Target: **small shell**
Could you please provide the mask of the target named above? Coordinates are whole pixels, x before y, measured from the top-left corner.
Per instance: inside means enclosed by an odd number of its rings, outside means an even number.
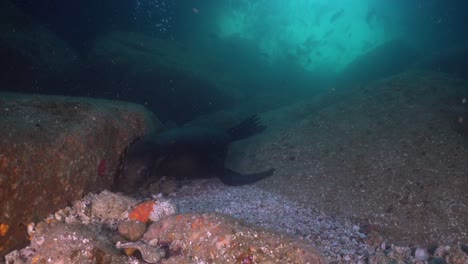
[[[28,224],[27,227],[27,232],[30,238],[31,239],[32,239],[36,230],[35,224],[36,223],[32,222]]]
[[[54,216],[57,221],[61,221],[62,219],[62,217],[60,213],[58,212],[57,211],[54,215]]]
[[[116,247],[120,249],[124,249],[124,251],[128,254],[130,251],[132,255],[135,250],[139,250],[142,256],[143,260],[149,263],[156,263],[160,261],[165,255],[165,251],[162,249],[158,247],[153,247],[145,243],[141,242],[137,242],[123,243],[117,242]]]

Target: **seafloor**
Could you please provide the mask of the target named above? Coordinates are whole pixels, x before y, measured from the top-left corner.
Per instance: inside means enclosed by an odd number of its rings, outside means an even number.
[[[436,245],[430,247],[411,247],[395,244],[380,234],[370,225],[357,226],[348,220],[329,216],[320,211],[305,207],[283,196],[266,192],[254,186],[228,187],[216,179],[187,182],[166,197],[177,207],[179,213],[204,212],[215,212],[229,215],[254,225],[287,234],[318,249],[330,263],[467,263],[468,259],[467,247]],[[42,237],[33,239],[32,245],[10,254],[7,263],[35,263],[45,257],[51,260],[58,260],[72,256],[79,260],[80,253],[73,253],[79,249],[96,255],[96,251],[88,248],[102,248],[104,243],[110,248],[116,232],[116,223],[110,219],[115,208],[130,203],[135,203],[135,199],[122,196],[112,196],[114,200],[106,205],[110,208],[84,210],[77,207],[103,207],[92,204],[97,196],[91,194],[74,204],[73,209],[67,208],[60,210],[46,219],[43,224],[48,225],[55,222],[64,223],[65,226],[55,230],[56,234],[43,234],[45,241]],[[117,251],[100,252],[102,261],[113,257],[111,263],[147,263],[139,257],[127,257]],[[88,230],[76,228],[77,222],[90,226],[104,238],[98,239]],[[149,191],[145,193],[148,197],[138,196],[137,200],[152,199],[161,199],[161,196],[151,196]],[[188,263],[224,263],[216,260],[206,261],[199,259]],[[85,263],[100,263],[98,258],[91,258]],[[172,263],[170,257],[160,263]],[[47,245],[53,240],[53,248]],[[237,262],[232,263],[258,263],[256,262]],[[101,197],[108,196],[113,194],[102,194]]]
[[[276,169],[273,176],[255,185],[261,189],[285,196],[312,208],[334,215],[351,219],[357,224],[373,224],[380,232],[393,241],[404,245],[429,246],[440,244],[468,244],[468,185],[467,170],[468,166],[467,83],[453,76],[434,72],[410,71],[339,94],[332,90],[323,96],[318,102],[305,102],[266,113],[262,117],[268,128],[264,134],[231,145],[228,166],[244,171],[257,171],[272,167]]]

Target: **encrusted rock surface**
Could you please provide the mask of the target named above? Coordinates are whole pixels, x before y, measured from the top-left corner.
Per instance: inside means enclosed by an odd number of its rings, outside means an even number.
[[[138,197],[138,205],[130,207],[122,214],[124,218],[120,220],[97,216],[90,211],[94,204],[121,203],[118,198],[129,199],[129,197],[104,191],[100,194],[90,194],[73,203],[73,207],[67,207],[58,211],[36,225],[32,224],[27,227],[32,240],[31,245],[20,250],[13,251],[7,255],[6,263],[37,263],[44,259],[64,260],[68,263],[110,263],[147,263],[295,263],[305,263],[307,257],[317,249],[329,263],[337,264],[341,263],[376,264],[386,263],[443,264],[466,264],[468,260],[468,245],[443,245],[424,247],[399,246],[376,232],[374,226],[357,226],[344,219],[334,218],[325,215],[321,212],[308,209],[289,199],[263,191],[253,186],[235,187],[226,187],[217,179],[196,181],[172,194],[170,200],[159,195],[150,197]],[[154,223],[147,230],[145,222],[136,223],[140,227],[121,230],[121,226],[130,223],[129,218],[136,211],[145,218],[154,211],[165,211],[170,203],[172,208],[180,207],[180,215],[169,215]],[[126,235],[134,236],[135,242],[124,239]],[[153,202],[153,207],[137,208]],[[146,233],[144,239],[137,239],[142,233]],[[107,199],[114,194],[118,199]],[[380,239],[369,240],[372,235]]]
[[[125,103],[91,99],[41,96],[0,93],[0,171],[0,257],[16,246],[24,245],[28,238],[25,227],[28,223],[37,221],[91,191],[95,192],[111,187],[119,170],[120,159],[126,147],[137,137],[158,126],[157,122],[150,122],[151,116],[143,107]]]
[[[138,221],[134,221],[128,220],[130,221],[124,221],[119,223],[118,228],[119,234],[130,241],[137,241],[142,237],[145,232],[147,227],[146,224]]]
[[[123,195],[119,193],[113,193],[108,191],[104,191],[96,195],[91,195],[92,199],[90,203],[91,205],[91,216],[112,221],[117,221],[126,219],[128,216],[128,210],[137,204],[136,200],[127,196]]]
[[[107,237],[106,230],[101,230],[100,226],[86,225],[78,223],[67,224],[63,222],[55,222],[48,224],[43,222],[36,227],[36,233],[31,242],[31,263],[80,263],[84,264],[99,263],[126,263],[126,257],[118,254],[119,250],[114,247]]]
[[[168,244],[170,251],[179,252],[183,257],[178,258],[176,262],[166,262],[170,263],[190,263],[193,259],[207,262],[224,263],[278,263],[317,264],[326,263],[324,259],[319,252],[303,242],[283,235],[259,229],[255,229],[239,220],[228,216],[216,213],[187,213],[168,217],[152,224],[148,229],[142,239],[148,242],[158,238],[159,244]]]
[[[31,239],[31,245],[23,249],[11,252],[5,259],[8,264],[28,262],[35,263],[49,262],[59,263],[199,263],[325,263],[325,260],[319,252],[305,242],[288,235],[270,231],[245,223],[241,220],[220,213],[188,213],[174,215],[175,211],[171,211],[171,215],[165,214],[164,218],[149,225],[148,230],[143,222],[128,221],[136,209],[140,216],[145,210],[139,207],[150,202],[154,204],[147,213],[153,213],[157,211],[166,212],[167,208],[176,208],[172,201],[156,196],[150,200],[129,208],[123,212],[124,218],[117,221],[114,214],[96,214],[90,209],[97,204],[107,204],[111,207],[118,208],[112,203],[121,204],[130,198],[119,194],[115,194],[114,199],[109,199],[110,193],[105,191],[98,195],[90,194],[81,200],[75,202],[72,208],[68,207],[58,211],[36,225],[32,224],[27,228]],[[130,238],[136,242],[128,242],[124,237]],[[138,238],[144,233],[143,238]]]
[[[206,58],[197,53],[192,53],[175,40],[157,38],[134,32],[110,32],[97,37],[83,67],[80,82],[88,83],[93,86],[101,88],[90,92],[94,96],[112,96],[116,94],[128,100],[146,105],[163,120],[169,119],[178,123],[184,123],[198,115],[225,108],[233,103],[233,89],[228,89],[212,80],[211,76],[219,76],[215,74],[204,74],[199,71],[204,68],[200,65],[206,62]],[[107,89],[112,90],[111,94],[106,93]],[[94,74],[99,71],[99,75]]]
[[[0,56],[2,59],[0,62],[0,85],[2,90],[39,92],[43,91],[46,86],[50,92],[51,89],[61,89],[60,94],[65,91],[64,87],[69,87],[69,83],[71,75],[78,70],[77,67],[80,62],[79,55],[67,42],[60,38],[46,26],[39,23],[32,18],[23,13],[20,8],[15,7],[16,1],[2,0],[0,3],[0,32]]]

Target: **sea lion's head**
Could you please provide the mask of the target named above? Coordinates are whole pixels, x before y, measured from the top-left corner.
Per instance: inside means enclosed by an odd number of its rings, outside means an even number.
[[[123,165],[120,176],[118,179],[116,184],[117,190],[129,194],[133,193],[148,180],[155,175],[155,171],[157,156],[157,147],[155,143],[144,140],[139,140],[129,147],[123,159]]]

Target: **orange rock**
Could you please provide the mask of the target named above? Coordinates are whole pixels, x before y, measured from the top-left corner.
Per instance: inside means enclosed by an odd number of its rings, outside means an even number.
[[[129,217],[130,220],[134,220],[146,223],[149,221],[149,218],[154,209],[154,206],[158,203],[155,201],[148,201],[138,205],[130,212]]]
[[[0,236],[5,236],[9,229],[9,225],[1,223],[0,224]]]
[[[37,255],[33,257],[31,261],[32,264],[34,264],[38,263],[41,258],[41,256],[39,255]]]
[[[137,249],[135,248],[125,248],[124,251],[127,256],[133,256],[133,255]]]
[[[129,220],[139,221],[145,223],[158,221],[163,218],[170,215],[174,215],[177,209],[174,204],[169,201],[163,200],[156,201],[148,201],[140,204],[135,207],[129,214]]]

